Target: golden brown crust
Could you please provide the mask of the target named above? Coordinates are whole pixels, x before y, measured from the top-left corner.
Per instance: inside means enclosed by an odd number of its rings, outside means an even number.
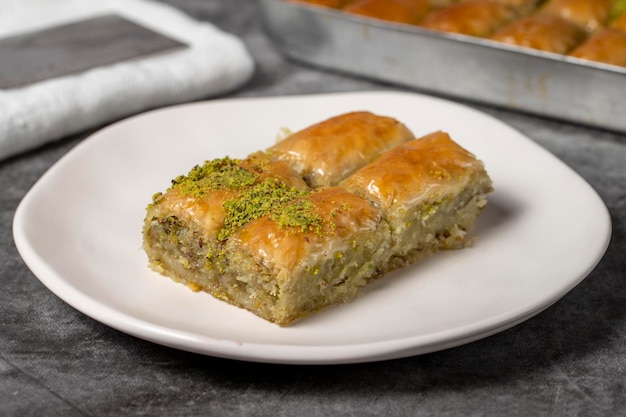
[[[538,4],[540,0],[493,0],[495,1],[516,8],[528,9],[532,9],[534,7]]]
[[[429,0],[357,0],[350,3],[342,9],[346,12],[379,19],[383,20],[416,25],[428,14],[432,7]]]
[[[549,0],[545,5],[541,7],[541,13],[557,16],[579,26],[588,31],[593,31],[607,24],[613,4],[613,0]]]
[[[149,217],[159,218],[165,216],[175,216],[182,221],[195,223],[200,228],[206,231],[208,236],[217,238],[217,234],[222,228],[224,224],[225,212],[223,202],[233,198],[241,193],[242,189],[221,188],[204,190],[201,196],[191,194],[183,192],[180,187],[174,186],[164,193],[157,204],[153,204],[149,210]],[[256,182],[260,182],[267,178],[278,178],[289,186],[304,189],[309,188],[299,175],[284,161],[270,160],[264,153],[255,153],[237,164],[247,170],[256,174],[258,178]],[[262,169],[258,167],[262,164]]]
[[[426,28],[439,31],[456,33],[474,36],[483,37],[488,36],[500,27],[516,17],[513,9],[507,5],[499,2],[486,0],[468,0],[447,7],[436,10],[431,13],[424,19],[420,25]]]
[[[406,143],[383,155],[372,163],[364,167],[342,182],[340,186],[354,193],[366,197],[385,210],[398,210],[404,207],[418,205],[424,200],[435,196],[449,193],[449,188],[462,188],[476,171],[484,171],[482,164],[469,152],[451,140],[447,133],[438,131]]]
[[[311,200],[316,210],[321,216],[325,222],[321,231],[312,230],[304,232],[291,228],[283,228],[270,216],[263,217],[247,225],[230,239],[253,256],[257,262],[271,267],[272,271],[282,270],[293,271],[297,265],[331,248],[345,244],[345,240],[359,231],[370,230],[375,230],[381,222],[381,215],[380,211],[363,199],[339,187],[332,187],[312,193]]]
[[[626,32],[626,12],[624,12],[619,16],[612,22],[611,27]]]
[[[328,119],[292,134],[269,149],[268,153],[280,160],[287,161],[303,176],[312,187],[332,186],[362,166],[370,162],[382,153],[405,141],[412,139],[413,135],[407,127],[393,118],[375,115],[369,112],[352,112]]]
[[[217,236],[217,234],[222,227],[225,215],[222,202],[235,196],[237,192],[233,190],[215,190],[206,194],[206,197],[199,199],[192,196],[185,195],[178,189],[172,189],[164,194],[159,204],[153,205],[149,212],[149,217],[156,218],[163,218],[169,216],[175,216],[180,220],[185,222],[196,223],[199,227],[206,231],[208,236]]]
[[[580,27],[557,16],[545,14],[536,14],[515,21],[496,32],[490,39],[503,43],[562,54],[567,53],[584,39],[585,33]]]
[[[615,29],[607,28],[599,30],[586,41],[574,50],[571,54],[571,56],[583,59],[610,64],[618,66],[626,66],[626,32]]]

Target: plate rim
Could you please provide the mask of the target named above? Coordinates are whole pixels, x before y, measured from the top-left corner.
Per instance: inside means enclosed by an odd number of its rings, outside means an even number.
[[[153,110],[126,118],[96,131],[56,161],[33,185],[23,197],[14,213],[13,226],[13,238],[19,253],[25,263],[39,281],[64,302],[93,319],[125,333],[154,343],[182,350],[223,358],[257,362],[289,364],[337,364],[370,362],[423,354],[450,348],[481,339],[512,327],[531,318],[548,308],[582,282],[593,270],[601,260],[609,245],[612,232],[610,214],[604,202],[593,187],[575,171],[554,155],[509,125],[490,115],[463,104],[421,94],[390,90],[375,90],[371,91],[346,92],[262,97],[239,97],[181,104]],[[360,342],[355,344],[319,345],[267,344],[217,339],[205,336],[193,335],[185,331],[143,321],[89,296],[78,290],[46,265],[43,259],[33,256],[35,251],[23,228],[28,204],[60,166],[89,149],[92,140],[110,129],[164,112],[190,107],[219,105],[226,101],[230,102],[304,99],[330,97],[344,97],[354,95],[386,96],[393,95],[433,100],[484,116],[519,135],[540,150],[553,157],[554,162],[559,163],[595,196],[602,212],[601,226],[605,229],[603,245],[596,248],[595,262],[590,265],[558,293],[553,294],[549,300],[536,301],[531,308],[523,308],[518,311],[509,311],[501,317],[494,317],[450,330],[445,330],[429,334],[381,341]],[[430,339],[427,344],[422,340],[416,346],[416,339]],[[212,344],[209,349],[200,342]],[[452,338],[446,333],[453,333],[458,336]]]

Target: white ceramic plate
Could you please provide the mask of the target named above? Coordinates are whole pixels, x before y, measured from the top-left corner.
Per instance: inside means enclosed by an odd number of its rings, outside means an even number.
[[[593,189],[568,167],[524,136],[494,118],[461,105],[421,95],[393,92],[369,92],[344,94],[220,100],[173,107],[136,116],[99,131],[66,155],[37,182],[20,204],[14,219],[14,238],[21,255],[34,274],[55,294],[88,316],[131,335],[176,348],[215,356],[261,362],[317,364],[363,362],[415,355],[463,344],[492,334],[524,321],[554,303],[587,276],[607,249],[611,226],[607,209]],[[273,144],[281,126],[296,130],[339,113],[353,110],[368,110],[403,120],[418,136],[441,128],[484,161],[496,188],[474,234],[479,238],[472,248],[441,253],[417,265],[393,273],[367,287],[362,296],[350,304],[334,307],[284,329],[203,293],[195,293],[149,270],[141,245],[142,218],[153,193],[168,188],[171,179],[207,159],[225,156],[240,157]]]

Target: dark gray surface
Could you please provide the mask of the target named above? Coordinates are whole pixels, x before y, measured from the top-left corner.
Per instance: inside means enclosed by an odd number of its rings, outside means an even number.
[[[24,265],[13,244],[11,226],[17,204],[33,183],[57,160],[88,135],[89,131],[0,163],[0,416],[191,416],[195,415],[304,416],[442,415],[447,416],[551,416],[626,415],[626,136],[484,107],[475,106],[507,122],[562,159],[592,185],[606,202],[613,221],[613,238],[605,257],[585,281],[545,312],[509,330],[465,346],[421,356],[378,363],[323,367],[256,364],[212,358],[170,349],[122,334],[84,316],[49,292]],[[252,0],[170,0],[174,4],[195,17],[211,21],[243,38],[258,63],[258,72],[251,82],[232,96],[256,96],[379,89],[385,86],[304,67],[284,60],[263,35]]]

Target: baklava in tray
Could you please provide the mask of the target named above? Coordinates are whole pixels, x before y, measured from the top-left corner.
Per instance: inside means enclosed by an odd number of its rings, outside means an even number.
[[[341,2],[322,2],[314,0],[291,0],[337,9],[344,12],[381,20],[418,26],[432,30],[486,38],[500,42],[561,54],[571,54],[576,57],[615,65],[626,66],[624,47],[625,32],[622,21],[626,19],[626,1],[622,0],[451,0],[443,2],[439,0],[345,0]]]
[[[486,104],[601,128],[626,132],[626,120],[622,111],[626,105],[626,54],[624,46],[626,35],[626,0],[349,0],[330,2],[299,0],[259,0],[261,15],[268,35],[281,51],[295,60],[321,68],[416,89],[424,93]]]

